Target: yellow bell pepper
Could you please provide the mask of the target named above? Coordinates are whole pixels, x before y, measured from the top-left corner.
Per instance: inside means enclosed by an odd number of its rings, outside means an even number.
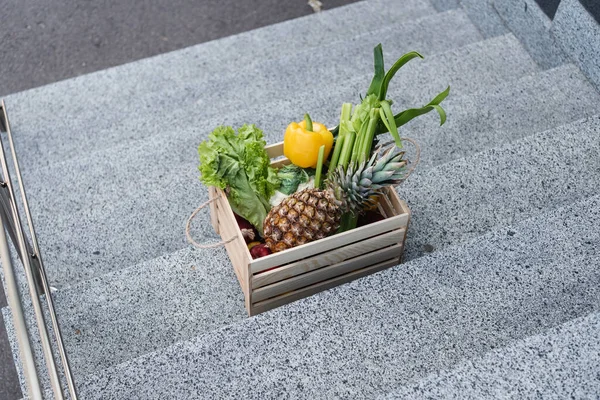
[[[316,168],[317,164],[319,149],[323,145],[325,146],[324,159],[326,160],[329,155],[333,145],[334,139],[332,134],[322,123],[312,122],[307,113],[304,120],[299,123],[295,122],[290,123],[286,129],[284,137],[284,147],[283,145],[284,154],[293,164],[303,168]]]

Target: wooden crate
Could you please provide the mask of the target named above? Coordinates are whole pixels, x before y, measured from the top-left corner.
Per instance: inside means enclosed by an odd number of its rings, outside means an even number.
[[[403,248],[410,217],[410,211],[405,202],[400,199],[394,189],[386,189],[379,205],[379,210],[386,219],[365,226],[254,260],[252,258],[236,222],[234,214],[223,191],[210,186],[210,198],[217,198],[211,205],[211,221],[215,230],[225,241],[235,236],[234,240],[225,245],[245,297],[245,306],[250,316],[266,311],[330,288],[396,265],[401,262]],[[290,163],[283,156],[283,143],[279,143],[265,148],[272,159],[279,158],[271,163],[275,167],[280,167]]]

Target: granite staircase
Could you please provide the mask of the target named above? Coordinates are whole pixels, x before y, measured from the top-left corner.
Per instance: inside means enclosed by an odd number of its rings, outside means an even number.
[[[81,399],[178,398],[369,398],[592,398],[600,392],[600,273],[597,267],[600,263],[600,94],[595,77],[556,40],[559,56],[545,62],[524,33],[512,28],[508,11],[491,1],[369,0],[8,96],[6,100],[31,205],[70,362]],[[196,250],[186,244],[182,227],[193,208],[207,199],[207,190],[198,182],[196,147],[216,125],[254,123],[264,130],[268,142],[280,141],[285,125],[309,110],[315,119],[335,126],[342,101],[357,100],[370,81],[372,48],[381,41],[387,59],[418,49],[426,59],[408,63],[395,78],[388,96],[404,107],[421,106],[449,84],[453,89],[445,104],[449,120],[442,128],[434,114],[407,124],[403,134],[417,139],[423,148],[420,169],[397,189],[413,211],[403,264],[252,318],[246,317],[242,294],[224,249]],[[194,236],[217,241],[207,215],[199,215]],[[53,398],[40,355],[38,367],[48,398]],[[2,309],[12,339],[11,309]],[[565,21],[572,10],[566,6],[557,15]],[[32,308],[25,300],[25,312],[33,326]],[[552,28],[545,31],[553,41]]]

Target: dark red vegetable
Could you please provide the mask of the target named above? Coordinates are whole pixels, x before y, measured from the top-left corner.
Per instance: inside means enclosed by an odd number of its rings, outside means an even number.
[[[258,237],[258,233],[252,224],[248,221],[236,214],[234,214],[237,224],[241,231],[245,241],[247,244],[254,241]]]
[[[253,259],[255,259],[269,255],[271,252],[267,245],[263,243],[254,246],[250,249],[250,253]]]

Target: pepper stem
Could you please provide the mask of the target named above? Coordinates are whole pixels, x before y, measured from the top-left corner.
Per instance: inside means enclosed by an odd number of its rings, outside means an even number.
[[[313,123],[308,113],[307,112],[304,116],[304,119],[306,123],[306,125],[305,129],[312,132],[313,130]]]
[[[317,162],[316,169],[314,185],[316,189],[320,189],[321,185],[321,178],[324,159],[325,145],[322,145],[319,149]]]

